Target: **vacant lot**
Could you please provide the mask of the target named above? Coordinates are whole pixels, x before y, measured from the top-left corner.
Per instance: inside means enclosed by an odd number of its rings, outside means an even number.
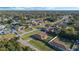
[[[37,48],[42,51],[53,51],[55,50],[51,48],[46,45],[42,42],[37,40],[31,40],[28,42]]]

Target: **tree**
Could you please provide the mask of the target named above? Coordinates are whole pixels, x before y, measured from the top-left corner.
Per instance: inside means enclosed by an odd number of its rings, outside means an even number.
[[[76,32],[75,28],[71,27],[66,27],[68,28],[63,28],[59,34],[59,36],[65,38],[67,40],[68,38],[68,41],[74,41],[78,39],[78,36]]]
[[[26,46],[24,46],[18,42],[17,41],[15,37],[14,39],[12,39],[8,41],[4,40],[0,41],[0,51],[29,51],[27,50],[31,51],[32,49]]]

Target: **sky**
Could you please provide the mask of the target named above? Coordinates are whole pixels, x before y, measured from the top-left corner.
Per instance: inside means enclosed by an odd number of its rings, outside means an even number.
[[[0,7],[0,10],[79,10],[79,7]]]
[[[75,0],[76,1],[70,0],[0,0],[0,10],[79,10],[79,1]]]
[[[79,7],[79,0],[0,0],[0,7],[36,7],[34,6],[41,7]]]

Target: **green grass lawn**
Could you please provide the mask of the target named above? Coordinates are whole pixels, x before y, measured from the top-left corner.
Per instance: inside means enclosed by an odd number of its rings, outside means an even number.
[[[41,25],[38,25],[33,27],[37,29],[38,28],[45,28],[45,27]]]
[[[50,24],[48,25],[52,26],[52,23],[54,22],[45,22],[45,24]]]
[[[7,34],[3,35],[0,35],[0,38],[12,38],[16,36],[15,34]]]
[[[47,46],[42,42],[37,40],[31,40],[28,42],[37,48],[42,51],[53,51],[53,49]]]
[[[26,34],[21,37],[24,39],[26,39],[33,35],[41,32],[42,31],[35,30],[37,31],[34,31],[30,33]]]
[[[26,32],[34,30],[31,28],[26,28],[25,30]]]

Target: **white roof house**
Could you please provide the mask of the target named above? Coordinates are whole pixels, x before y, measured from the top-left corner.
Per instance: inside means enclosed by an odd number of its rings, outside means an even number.
[[[5,25],[4,27],[4,25],[0,25],[0,34],[3,34],[4,32]]]
[[[4,21],[10,20],[8,18],[4,18]]]
[[[5,27],[5,25],[0,25],[0,29],[4,29]]]

